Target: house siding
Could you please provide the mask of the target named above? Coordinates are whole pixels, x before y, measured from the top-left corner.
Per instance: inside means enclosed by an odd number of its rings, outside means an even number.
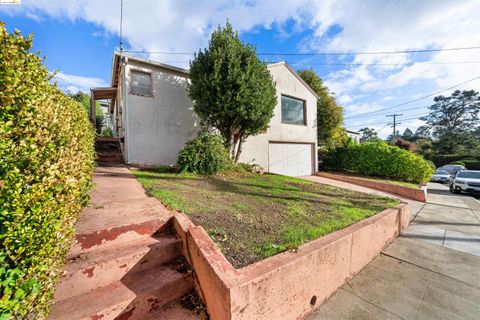
[[[131,59],[120,71],[125,74],[124,81],[120,81],[119,95],[116,108],[120,109],[118,134],[126,133],[123,146],[126,163],[136,165],[175,165],[178,153],[187,142],[195,138],[199,128],[199,121],[193,110],[193,104],[188,95],[188,79],[186,74],[157,65]],[[269,172],[269,147],[271,142],[300,143],[307,143],[312,145],[312,164],[315,172],[317,165],[317,159],[315,150],[317,149],[316,106],[317,98],[291,71],[284,63],[267,66],[276,84],[277,102],[269,127],[265,133],[249,137],[243,145],[243,151],[240,158],[240,162],[258,164]],[[304,100],[306,104],[306,125],[282,124],[281,119],[281,98],[282,94]],[[130,69],[150,72],[152,76],[152,97],[135,95],[130,93]]]
[[[195,137],[198,130],[198,118],[194,115],[192,102],[188,96],[187,91],[188,80],[184,77],[158,67],[131,60],[127,65],[126,82],[126,87],[128,114],[128,130],[126,138],[128,145],[129,164],[150,165],[175,165],[178,153],[187,142]],[[130,69],[146,71],[152,73],[152,89],[153,97],[147,97],[130,94]]]
[[[277,104],[274,110],[274,115],[271,120],[266,133],[248,137],[244,144],[242,153],[240,157],[240,162],[258,164],[269,172],[269,142],[275,142],[298,143],[311,143],[314,149],[312,157],[314,171],[318,166],[318,161],[314,151],[317,150],[317,113],[316,109],[317,99],[295,76],[284,64],[269,66],[269,70],[276,84],[277,98]],[[306,125],[283,124],[281,120],[281,94],[300,99],[305,100],[306,104]]]

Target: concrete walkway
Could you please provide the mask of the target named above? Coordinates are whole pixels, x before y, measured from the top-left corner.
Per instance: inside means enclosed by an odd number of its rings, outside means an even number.
[[[449,192],[447,187],[439,184],[429,184],[428,189],[429,195],[427,204],[408,201],[412,207],[412,222],[406,232],[385,250],[357,275],[341,288],[315,312],[306,319],[313,320],[330,319],[480,319],[480,202],[469,195],[454,195]],[[371,193],[384,194],[380,192],[357,186],[318,177],[310,177],[309,180]]]

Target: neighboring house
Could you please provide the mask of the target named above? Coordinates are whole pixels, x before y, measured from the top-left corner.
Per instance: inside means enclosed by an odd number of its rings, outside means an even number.
[[[115,135],[120,138],[122,151],[125,162],[132,165],[175,165],[178,153],[186,143],[194,138],[199,128],[199,121],[193,110],[193,104],[188,95],[189,74],[187,70],[137,57],[116,53],[113,60],[111,88],[92,88],[92,102],[98,99],[111,99],[110,111]],[[314,92],[285,61],[273,64],[268,64],[268,68],[276,84],[278,102],[268,128],[265,133],[249,137],[243,145],[243,151],[240,157],[240,162],[258,164],[269,172],[295,176],[315,174],[317,166],[317,136],[316,105],[318,97]]]
[[[347,136],[357,142],[360,142],[361,134],[360,132],[350,131],[351,130],[346,130]]]

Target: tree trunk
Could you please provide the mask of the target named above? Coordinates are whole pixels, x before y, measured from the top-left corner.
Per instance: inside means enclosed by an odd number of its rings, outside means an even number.
[[[245,139],[243,136],[243,134],[240,134],[238,145],[238,148],[235,157],[234,163],[237,163],[240,157],[240,155],[242,151],[242,145]]]

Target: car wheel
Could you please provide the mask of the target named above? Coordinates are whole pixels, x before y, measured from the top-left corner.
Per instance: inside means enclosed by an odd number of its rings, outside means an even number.
[[[462,191],[457,190],[459,189],[454,188],[454,186],[452,183],[450,186],[450,192],[456,194],[462,193],[460,192]]]

